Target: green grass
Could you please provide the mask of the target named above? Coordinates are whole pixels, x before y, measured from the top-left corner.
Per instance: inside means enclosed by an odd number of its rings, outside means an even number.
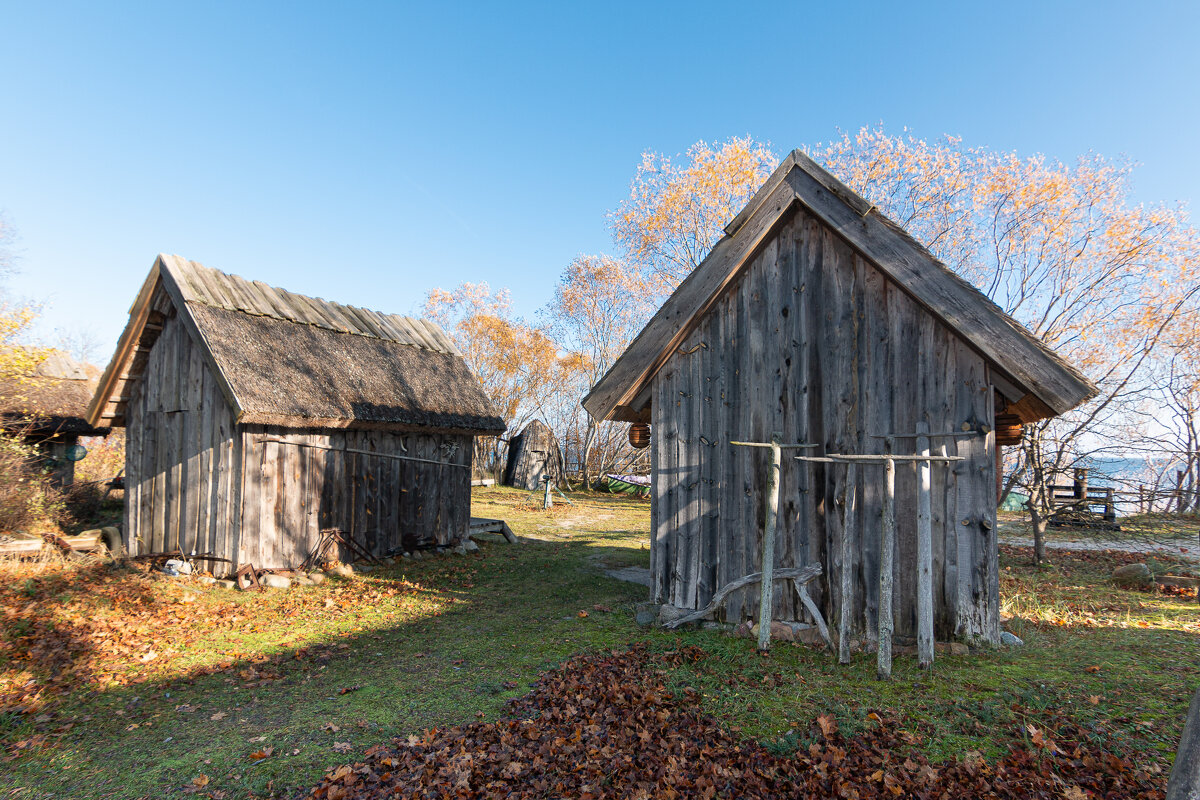
[[[802,645],[777,645],[768,658],[756,654],[752,642],[702,630],[673,633],[636,628],[632,606],[647,596],[644,587],[607,578],[602,569],[649,565],[648,501],[621,496],[573,495],[576,505],[537,511],[524,492],[492,488],[475,491],[472,514],[505,519],[526,542],[513,546],[488,536],[479,554],[404,564],[354,580],[266,595],[206,592],[195,604],[216,609],[235,601],[240,618],[232,627],[204,628],[161,667],[131,666],[136,683],[75,690],[40,723],[21,716],[0,731],[7,744],[45,737],[0,769],[0,790],[24,789],[16,797],[160,797],[207,776],[206,791],[221,797],[294,796],[335,765],[358,759],[366,747],[390,738],[503,714],[504,701],[524,693],[540,671],[554,667],[575,652],[645,640],[662,652],[692,644],[709,656],[674,667],[667,677],[671,685],[696,687],[706,710],[780,753],[808,744],[816,714],[832,714],[850,734],[874,711],[900,718],[935,758],[975,750],[994,756],[1030,725],[1060,713],[1094,729],[1113,746],[1129,747],[1166,765],[1180,734],[1183,712],[1197,681],[1200,661],[1200,605],[1184,599],[1117,590],[1106,582],[1111,566],[1095,555],[1078,561],[1056,554],[1053,567],[1033,569],[1022,556],[1002,556],[1005,627],[1025,639],[1026,647],[939,657],[932,671],[919,672],[912,657],[897,657],[893,681],[876,682],[873,656],[858,655],[850,667],[840,667],[830,653]],[[172,581],[152,581],[154,592],[179,592]],[[232,658],[234,665],[213,675],[201,672]],[[270,748],[270,755],[258,761],[250,755]]]

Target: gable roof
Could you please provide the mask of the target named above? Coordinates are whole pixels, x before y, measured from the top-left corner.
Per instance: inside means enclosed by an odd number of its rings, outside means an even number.
[[[131,386],[143,375],[146,359],[166,319],[161,308],[173,308],[204,356],[238,422],[302,428],[365,428],[412,427],[476,433],[498,433],[506,429],[495,408],[447,335],[430,321],[376,312],[304,296],[221,272],[177,256],[159,255],[130,311],[130,318],[89,408],[87,417],[94,425],[104,420],[121,427]]]
[[[684,280],[582,402],[594,418],[633,421],[645,420],[649,384],[673,351],[721,296],[777,225],[796,204],[806,209],[879,268],[887,277],[964,340],[993,366],[994,383],[1011,402],[1009,410],[1028,422],[1064,413],[1097,394],[1094,384],[964,279],[954,273],[907,233],[801,151],[790,153],[727,227],[723,236],[700,264]]]
[[[0,381],[0,425],[9,430],[40,436],[59,434],[91,436],[108,434],[108,429],[92,427],[84,418],[96,387],[99,369],[88,364],[82,364],[63,351],[53,349],[48,351],[26,378]]]

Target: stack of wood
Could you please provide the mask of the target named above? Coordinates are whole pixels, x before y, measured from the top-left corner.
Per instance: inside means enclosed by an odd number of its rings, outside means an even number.
[[[53,534],[35,535],[12,535],[0,537],[0,557],[8,557],[25,558],[37,556],[47,549],[65,552],[93,552],[106,545],[110,550],[120,546],[121,537],[118,529],[113,526],[101,529],[88,530],[73,536],[61,536]]]

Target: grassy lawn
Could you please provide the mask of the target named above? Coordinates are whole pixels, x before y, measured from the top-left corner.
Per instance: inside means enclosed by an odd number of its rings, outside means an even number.
[[[206,590],[161,577],[99,569],[0,575],[4,635],[0,643],[0,693],[31,710],[0,715],[0,735],[8,757],[0,772],[0,797],[157,797],[184,791],[221,798],[297,795],[337,764],[355,761],[374,743],[503,714],[505,701],[523,695],[537,675],[577,652],[645,641],[657,652],[692,644],[709,655],[670,667],[668,683],[697,690],[700,704],[736,731],[783,753],[808,743],[816,714],[835,716],[844,733],[852,733],[876,709],[902,720],[932,757],[978,751],[989,757],[1063,716],[1082,724],[1114,748],[1130,748],[1166,768],[1181,731],[1183,713],[1200,674],[1200,608],[1195,599],[1117,590],[1106,581],[1114,563],[1102,554],[1054,554],[1052,566],[1034,570],[1021,550],[1002,554],[1005,627],[1027,641],[1026,647],[940,657],[931,672],[918,672],[913,657],[898,657],[893,682],[877,683],[871,656],[841,668],[827,652],[798,645],[777,646],[768,658],[755,654],[752,643],[709,631],[674,633],[638,629],[632,606],[647,595],[646,588],[604,576],[603,567],[648,566],[648,500],[581,494],[547,512],[535,509],[524,491],[476,489],[474,515],[505,518],[525,543],[515,546],[488,538],[478,554],[407,562],[346,581],[262,594]],[[58,649],[26,658],[35,639]]]

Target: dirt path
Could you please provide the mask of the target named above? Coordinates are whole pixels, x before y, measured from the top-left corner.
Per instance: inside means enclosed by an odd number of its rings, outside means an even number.
[[[1091,551],[1113,550],[1122,552],[1151,554],[1156,553],[1200,561],[1200,543],[1185,539],[1177,539],[1121,538],[1109,533],[1103,533],[1093,537],[1082,537],[1071,539],[1058,538],[1062,535],[1057,533],[1054,538],[1048,538],[1045,544],[1048,549],[1057,549]],[[1033,538],[1025,534],[1025,526],[1008,523],[1000,523],[998,533],[998,540],[1000,544],[1025,547],[1033,547]]]

